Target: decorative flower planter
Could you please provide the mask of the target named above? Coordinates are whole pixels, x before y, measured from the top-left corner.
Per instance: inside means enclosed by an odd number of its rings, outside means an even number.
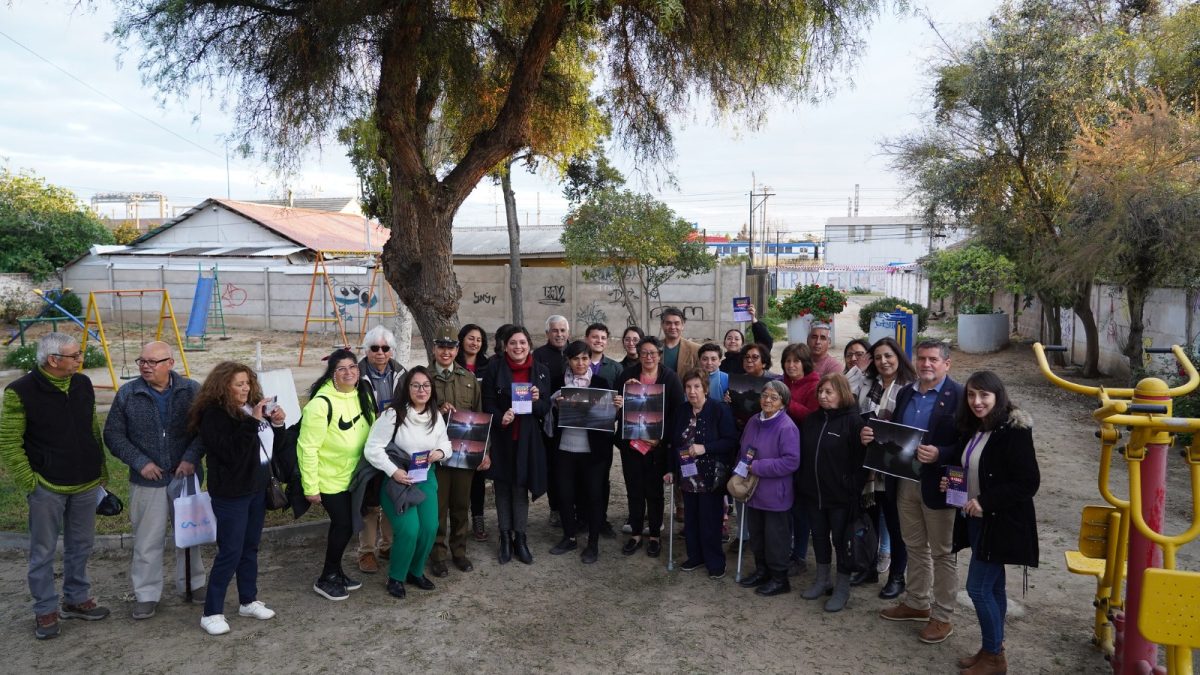
[[[1010,339],[1008,315],[1003,312],[988,314],[958,314],[957,319],[957,336],[958,348],[965,353],[988,353],[998,351],[1006,347],[1009,343]]]
[[[815,321],[815,317],[811,314],[807,315],[794,317],[787,322],[787,334],[789,343],[805,343],[810,330],[811,326]],[[831,341],[836,339],[835,335],[834,322],[829,322],[830,327]]]

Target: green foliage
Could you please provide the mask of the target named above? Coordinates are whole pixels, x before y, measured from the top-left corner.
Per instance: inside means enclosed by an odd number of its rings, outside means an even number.
[[[842,312],[848,301],[847,295],[832,286],[822,286],[817,283],[798,287],[789,295],[777,302],[778,309],[781,314],[789,319],[812,314],[817,321],[830,322],[834,315]]]
[[[897,306],[903,306],[912,310],[917,317],[917,327],[918,333],[927,329],[929,309],[917,303],[911,303],[899,298],[889,296],[871,302],[859,309],[858,325],[863,333],[869,334],[871,324],[875,315],[879,313],[886,313],[894,311]]]
[[[997,291],[1019,292],[1020,288],[1015,265],[1005,257],[981,245],[973,245],[959,249],[938,250],[924,259],[923,266],[930,281],[930,294],[932,299],[953,298],[957,311],[964,313],[991,313],[991,295]]]
[[[72,260],[86,253],[92,245],[112,243],[113,237],[97,216],[79,204],[73,193],[63,188],[51,185],[31,172],[15,174],[4,168],[0,173],[0,273],[28,273],[36,280],[44,279]]]
[[[142,234],[133,222],[126,221],[111,230],[115,244],[128,245],[138,238]]]
[[[568,162],[564,178],[563,194],[570,204],[576,204],[585,201],[593,195],[604,190],[616,190],[625,185],[625,179],[621,172],[610,164],[602,148],[594,147],[590,151],[576,156]]]
[[[851,294],[860,295],[866,295],[872,293],[871,289],[864,287],[859,286],[855,286],[850,290]]]
[[[82,319],[83,311],[83,304],[81,298],[72,291],[69,290],[62,293],[56,303],[65,310],[71,313],[74,317]],[[61,311],[52,307],[47,316],[62,317],[66,317]]]
[[[786,323],[791,317],[784,316],[779,310],[778,305],[778,301],[775,296],[771,296],[767,301],[766,306],[759,318],[767,327],[770,334],[776,341],[785,340],[787,336]]]
[[[27,344],[10,349],[4,357],[4,365],[26,371],[33,369],[37,363],[36,353],[37,349],[36,342],[28,342]],[[89,343],[85,352],[83,368],[87,369],[103,367],[105,364],[103,351],[94,344]]]
[[[41,303],[30,292],[10,287],[0,294],[0,323],[9,324],[15,324],[18,318],[25,318],[33,315]]]
[[[646,318],[636,304],[658,298],[660,287],[675,276],[682,278],[712,270],[716,261],[706,251],[702,242],[690,240],[693,233],[691,225],[677,216],[669,207],[650,196],[629,191],[601,190],[567,214],[561,238],[568,262],[575,265],[610,269],[612,281],[618,288],[631,321],[646,323]]]

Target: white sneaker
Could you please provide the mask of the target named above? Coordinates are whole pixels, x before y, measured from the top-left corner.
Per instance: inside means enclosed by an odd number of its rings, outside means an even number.
[[[252,617],[261,620],[268,620],[276,616],[275,611],[265,606],[263,602],[256,600],[249,604],[245,605],[240,605],[239,610],[239,616],[246,617]]]
[[[230,628],[224,616],[222,615],[210,615],[201,617],[200,623],[201,627],[210,635],[222,635],[230,632]]]

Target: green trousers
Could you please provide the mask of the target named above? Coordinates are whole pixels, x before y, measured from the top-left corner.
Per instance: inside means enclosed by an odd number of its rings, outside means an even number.
[[[408,507],[402,514],[397,514],[386,489],[381,489],[381,506],[393,529],[393,543],[390,556],[389,577],[403,583],[409,574],[418,577],[424,576],[425,564],[433,547],[438,528],[438,484],[435,466],[431,464],[426,481],[415,486],[426,495],[422,504]]]

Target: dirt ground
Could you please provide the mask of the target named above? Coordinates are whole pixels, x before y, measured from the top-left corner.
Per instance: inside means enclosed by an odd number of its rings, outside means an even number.
[[[260,598],[279,612],[276,620],[263,622],[231,616],[232,634],[214,638],[199,629],[200,608],[165,598],[154,620],[134,622],[130,617],[127,552],[97,552],[90,564],[94,594],[114,611],[109,620],[93,623],[65,621],[61,638],[43,643],[34,640],[23,552],[0,553],[0,644],[5,644],[6,672],[329,672],[402,670],[460,672],[714,672],[955,673],[954,660],[979,648],[978,626],[970,604],[957,607],[954,635],[941,645],[924,645],[915,638],[921,624],[884,622],[875,613],[889,603],[877,599],[878,585],[853,589],[848,609],[833,615],[795,593],[763,599],[733,583],[735,556],[729,556],[729,575],[711,582],[702,572],[665,571],[666,558],[620,555],[621,538],[602,540],[600,563],[584,567],[575,554],[547,555],[560,533],[548,527],[545,499],[532,506],[530,536],[535,564],[496,564],[494,520],[489,491],[489,543],[468,543],[476,571],[463,574],[454,569],[431,593],[410,588],[407,600],[396,601],[384,592],[385,573],[371,575],[347,602],[332,603],[315,595],[310,587],[320,565],[324,538],[265,546],[260,558]],[[1075,547],[1082,505],[1102,503],[1096,488],[1098,448],[1090,415],[1094,402],[1056,389],[1040,377],[1028,346],[1016,346],[993,356],[953,355],[952,376],[961,381],[975,369],[990,368],[1002,375],[1018,405],[1032,413],[1043,483],[1037,499],[1041,548],[1041,567],[1029,570],[1029,591],[1022,597],[1020,568],[1008,570],[1009,593],[1024,611],[1008,621],[1006,643],[1012,673],[1101,673],[1110,667],[1089,644],[1094,582],[1066,571],[1062,551]],[[1172,453],[1166,530],[1182,532],[1191,518],[1186,469],[1178,453]],[[253,359],[255,336],[244,334],[192,359],[196,372],[220,358]],[[267,367],[295,366],[297,335],[274,334],[263,344]],[[619,524],[626,512],[619,466],[614,466],[610,517]],[[1200,570],[1200,544],[1193,543],[1179,553],[1179,567]],[[1118,494],[1125,493],[1124,465],[1119,461],[1113,482]],[[315,366],[295,373],[302,388],[316,375]],[[966,580],[967,555],[960,555],[960,583]],[[683,561],[682,539],[676,539],[675,560]],[[345,558],[347,571],[353,569],[353,545]],[[792,581],[796,587],[809,582],[806,574]]]

